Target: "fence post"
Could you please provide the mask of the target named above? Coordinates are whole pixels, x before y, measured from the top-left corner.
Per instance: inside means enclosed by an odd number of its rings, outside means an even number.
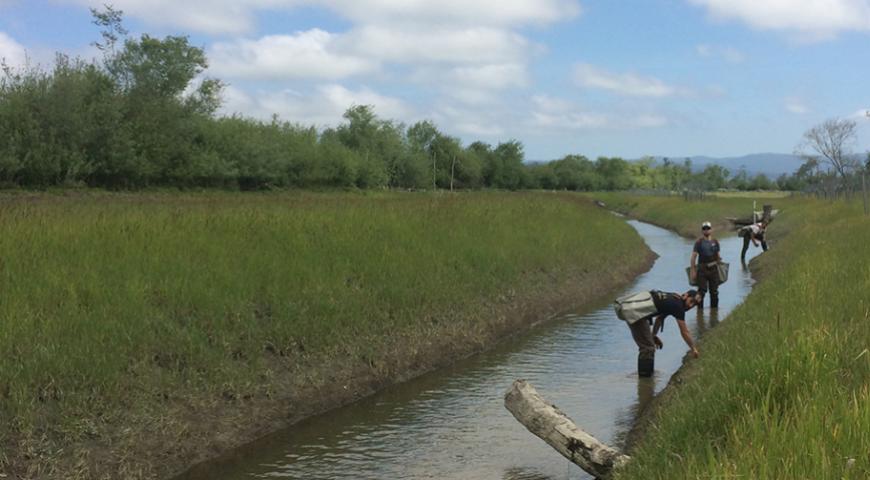
[[[866,181],[866,168],[862,172],[862,186],[863,202],[864,212],[865,216],[870,214],[870,210],[868,210],[868,197]]]

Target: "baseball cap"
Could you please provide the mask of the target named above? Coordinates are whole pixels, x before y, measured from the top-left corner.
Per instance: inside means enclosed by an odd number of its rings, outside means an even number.
[[[703,229],[708,228],[712,228],[712,226],[710,222],[709,221],[705,221],[704,223],[703,221],[701,228]]]

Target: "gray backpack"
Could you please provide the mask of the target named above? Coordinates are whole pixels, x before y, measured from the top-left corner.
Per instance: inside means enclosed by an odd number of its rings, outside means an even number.
[[[616,299],[613,306],[616,314],[619,319],[623,320],[629,324],[632,324],[641,319],[648,317],[657,313],[657,309],[654,302],[652,293],[648,291],[644,291],[623,296]]]

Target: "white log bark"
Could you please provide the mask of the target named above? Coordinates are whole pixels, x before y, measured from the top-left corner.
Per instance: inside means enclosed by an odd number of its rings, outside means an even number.
[[[613,469],[618,468],[630,460],[629,456],[623,454],[619,451],[604,444],[578,427],[570,418],[553,405],[549,403],[525,380],[516,380],[505,395],[505,406],[521,424],[568,459],[596,478],[605,479],[609,477]]]

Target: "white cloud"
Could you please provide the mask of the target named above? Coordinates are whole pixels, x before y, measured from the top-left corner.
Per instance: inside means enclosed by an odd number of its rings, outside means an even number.
[[[531,121],[533,126],[547,129],[576,130],[599,129],[652,128],[666,126],[669,122],[667,118],[659,114],[654,113],[622,112],[603,112],[587,111],[566,100],[543,95],[539,95],[532,98],[533,104]]]
[[[455,97],[478,98],[472,103],[480,103],[480,98],[493,96],[495,90],[528,85],[527,59],[533,47],[523,38],[508,31],[488,28],[416,30],[390,30],[377,27],[365,27],[348,33],[334,34],[316,29],[289,35],[274,35],[255,40],[242,40],[218,43],[208,52],[213,64],[210,73],[227,78],[279,79],[307,78],[336,79],[379,72],[389,65],[404,65],[413,67],[409,80],[417,83],[431,85],[449,92],[455,92]]]
[[[504,63],[516,61],[527,56],[532,45],[522,36],[507,30],[488,27],[429,27],[409,28],[401,26],[390,27],[369,25],[349,32],[345,41],[345,48],[352,49],[362,55],[382,60],[403,63]]]
[[[343,121],[342,116],[351,105],[372,105],[378,116],[389,119],[402,120],[412,118],[413,110],[400,99],[379,94],[368,88],[352,90],[337,84],[329,84],[316,87],[312,92],[303,92],[287,89],[280,91],[265,91],[253,95],[233,86],[227,87],[224,92],[224,104],[221,110],[224,114],[240,114],[266,120],[276,114],[283,120],[309,125],[325,126],[338,124]]]
[[[786,110],[791,113],[798,115],[809,113],[810,109],[806,105],[801,99],[794,97],[789,97],[784,99],[784,105]]]
[[[274,35],[263,37],[258,40],[242,40],[218,43],[213,46],[209,53],[212,65],[211,70],[215,74],[230,77],[269,79],[283,79],[305,77],[335,79],[377,71],[379,66],[377,61],[337,51],[334,47],[337,40],[337,36],[318,29],[314,29],[292,35]]]
[[[453,70],[449,75],[459,85],[476,87],[488,89],[500,89],[514,87],[522,87],[527,85],[529,80],[525,65],[521,64],[512,64],[492,64],[488,65],[459,67]]]
[[[667,84],[657,78],[640,76],[632,73],[623,74],[610,72],[588,64],[577,64],[574,69],[574,80],[579,86],[608,90],[622,95],[656,97],[664,97],[688,93],[681,89]]]
[[[453,105],[448,102],[441,102],[431,116],[434,121],[445,128],[451,133],[472,135],[479,137],[492,137],[505,135],[506,131],[504,124],[511,123],[507,119],[508,113],[498,108],[486,109],[477,109],[460,105]]]
[[[384,23],[397,24],[405,22],[425,23],[502,25],[520,25],[550,23],[564,20],[579,15],[581,10],[579,4],[574,0],[441,0],[437,1],[425,0],[322,0],[314,3],[330,7],[341,15],[363,23]]]
[[[17,42],[11,37],[4,32],[0,32],[0,59],[4,60],[7,65],[18,68],[25,65],[27,57],[24,47]]]
[[[301,3],[296,1],[270,0],[190,0],[186,1],[168,0],[114,0],[110,3],[116,10],[122,10],[126,16],[140,19],[151,25],[172,27],[212,34],[240,34],[251,31],[255,25],[255,12],[263,8],[294,5]],[[68,2],[81,4],[101,10],[106,2],[102,0],[64,0]]]
[[[870,30],[870,2],[865,0],[688,0],[690,3],[704,7],[716,18],[740,20],[756,28],[787,31],[807,32],[814,36],[829,36],[841,31]]]
[[[501,92],[507,89],[527,86],[530,82],[526,64],[520,63],[507,63],[509,64],[473,65],[452,67],[426,66],[418,68],[410,78],[413,82],[439,89],[445,95],[467,105],[491,105],[501,102]]]
[[[141,19],[150,24],[175,27],[213,34],[239,34],[254,30],[257,14],[264,11],[291,11],[302,6],[326,8],[357,24],[376,24],[395,27],[405,24],[431,25],[435,24],[509,26],[552,23],[580,15],[580,7],[576,0],[443,0],[437,1],[421,0],[187,0],[113,0],[113,6],[131,16]],[[63,0],[101,9],[105,0]]]

